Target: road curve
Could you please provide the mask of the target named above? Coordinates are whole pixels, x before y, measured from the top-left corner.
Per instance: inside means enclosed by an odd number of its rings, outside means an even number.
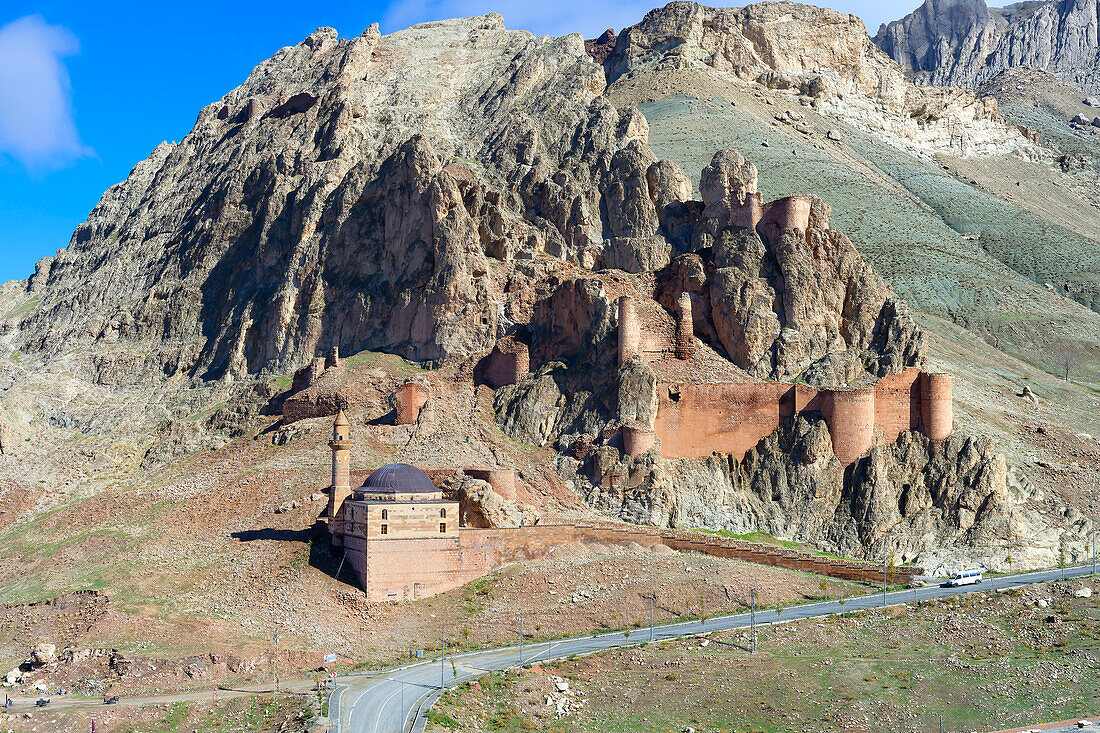
[[[395,668],[384,673],[340,678],[340,696],[334,695],[331,715],[338,720],[338,733],[403,733],[410,730],[423,731],[426,722],[423,714],[438,697],[442,685],[447,687],[494,672],[516,667],[522,664],[557,659],[654,641],[673,639],[702,633],[749,627],[750,612],[708,618],[705,623],[690,621],[655,626],[632,629],[629,634],[619,631],[554,640],[520,645],[448,655],[443,663],[438,659]],[[1061,579],[1063,571],[1055,569],[1000,577],[977,584],[955,588],[937,586],[891,591],[884,597],[881,592],[849,598],[844,601],[823,601],[788,607],[780,613],[773,609],[761,609],[756,612],[756,624],[769,624],[834,615],[878,607],[989,590],[1016,587]],[[1066,579],[1092,574],[1092,565],[1064,569]]]

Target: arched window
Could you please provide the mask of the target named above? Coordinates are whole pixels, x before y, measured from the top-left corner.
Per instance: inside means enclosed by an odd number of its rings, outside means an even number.
[[[388,510],[384,509],[381,512],[381,519],[383,520],[387,520],[388,518]]]
[[[440,512],[440,518],[446,518],[446,509],[441,507]]]

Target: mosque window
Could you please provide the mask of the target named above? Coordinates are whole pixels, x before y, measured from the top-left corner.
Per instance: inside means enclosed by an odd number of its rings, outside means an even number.
[[[446,523],[444,523],[446,522],[440,523],[440,533],[446,533]]]
[[[380,530],[381,528],[381,535],[387,535],[388,533],[388,526],[384,524],[382,524]]]
[[[381,519],[383,520],[387,520],[388,518],[388,510],[384,508],[381,512]]]
[[[445,519],[446,517],[446,509],[441,507],[440,512],[440,517]]]

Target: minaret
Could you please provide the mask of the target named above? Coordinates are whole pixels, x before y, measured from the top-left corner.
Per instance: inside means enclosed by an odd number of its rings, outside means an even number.
[[[336,540],[343,535],[342,505],[351,493],[350,478],[350,452],[352,445],[350,438],[350,424],[342,408],[334,421],[332,439],[329,443],[332,454],[332,481],[327,512],[330,532]]]

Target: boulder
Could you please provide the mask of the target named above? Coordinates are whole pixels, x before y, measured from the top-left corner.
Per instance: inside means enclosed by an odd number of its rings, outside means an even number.
[[[1092,589],[1087,586],[1081,588],[1076,590],[1073,595],[1078,598],[1090,598],[1092,595]]]
[[[510,528],[536,525],[540,519],[538,511],[533,507],[515,500],[506,499],[496,492],[488,482],[470,477],[460,471],[444,483],[443,488],[445,493],[458,499],[460,503],[465,526],[485,528]]]
[[[57,651],[56,645],[45,642],[40,642],[34,646],[27,663],[36,667],[52,663],[56,661]]]

